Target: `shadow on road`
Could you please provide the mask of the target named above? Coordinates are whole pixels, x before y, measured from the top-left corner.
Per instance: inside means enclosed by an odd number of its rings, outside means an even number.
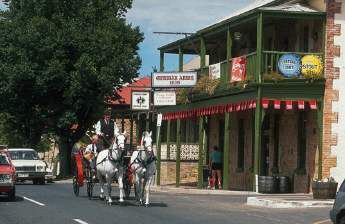
[[[24,198],[19,196],[16,196],[15,200],[12,201],[7,198],[7,196],[0,196],[0,203],[3,202],[7,202],[14,203],[24,201]]]
[[[131,197],[127,198],[123,203],[118,202],[119,198],[120,197],[114,196],[112,198],[113,201],[112,206],[137,207],[141,207],[139,206],[145,207],[142,205],[140,205],[140,203],[136,201],[135,197]],[[165,203],[159,202],[153,202],[151,203],[150,203],[149,207],[167,207],[169,206]],[[78,197],[83,198],[88,200],[97,201],[101,202],[101,201],[105,204],[106,204],[104,199],[100,199],[98,196],[94,196],[90,199],[86,196],[80,196]]]

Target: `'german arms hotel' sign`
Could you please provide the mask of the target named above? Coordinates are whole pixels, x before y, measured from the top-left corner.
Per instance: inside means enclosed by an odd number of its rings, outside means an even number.
[[[158,73],[154,73],[152,77],[152,87],[155,88],[179,88],[192,87],[196,85],[197,77],[197,73],[195,72],[160,72]]]

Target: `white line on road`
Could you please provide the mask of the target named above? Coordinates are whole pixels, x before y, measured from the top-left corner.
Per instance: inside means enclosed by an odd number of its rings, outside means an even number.
[[[331,223],[331,220],[329,219],[325,219],[327,220],[323,220],[312,223],[314,224],[322,224]]]
[[[29,198],[25,197],[23,197],[24,199],[36,204],[41,206],[45,206],[45,204],[39,202]]]
[[[82,224],[88,224],[88,223],[80,219],[72,219],[76,222]]]

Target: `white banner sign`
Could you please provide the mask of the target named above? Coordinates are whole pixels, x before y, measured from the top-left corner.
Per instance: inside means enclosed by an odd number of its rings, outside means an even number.
[[[219,79],[221,75],[221,65],[222,64],[219,63],[215,64],[209,65],[209,77],[213,79]]]
[[[150,92],[144,91],[134,91],[132,92],[131,101],[131,106],[132,110],[149,110],[150,108]]]
[[[173,91],[155,91],[154,94],[154,105],[157,106],[165,106],[176,105],[176,93]]]
[[[157,88],[169,88],[188,87],[192,87],[196,85],[197,77],[197,73],[195,72],[161,72],[157,73],[154,73],[152,77],[152,87]]]

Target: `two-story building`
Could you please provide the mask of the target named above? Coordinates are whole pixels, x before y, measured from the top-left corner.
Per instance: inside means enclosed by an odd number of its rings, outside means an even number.
[[[183,71],[183,54],[200,55],[200,67],[198,71],[198,79],[210,79],[210,68],[220,68],[219,80],[212,93],[201,91],[187,94],[187,100],[175,106],[160,108],[164,120],[158,149],[161,167],[166,167],[168,162],[175,168],[164,170],[166,176],[174,176],[176,185],[180,185],[181,177],[188,176],[188,172],[196,172],[198,187],[203,185],[203,166],[207,164],[209,149],[215,145],[223,150],[223,188],[235,190],[257,190],[258,176],[289,176],[293,192],[309,192],[312,179],[321,179],[332,176],[339,182],[345,177],[344,167],[345,163],[345,104],[343,80],[342,74],[345,64],[342,60],[342,47],[345,43],[342,31],[345,27],[345,2],[332,0],[263,0],[254,2],[244,9],[236,12],[228,17],[187,37],[160,47],[161,62],[160,70],[164,72],[164,54],[179,54],[179,71]],[[181,159],[189,145],[194,148],[188,151],[199,154],[194,158],[196,166],[180,171],[185,161]],[[170,158],[172,147],[174,158]],[[160,168],[157,175],[162,175]],[[210,62],[206,65],[206,57]]]

